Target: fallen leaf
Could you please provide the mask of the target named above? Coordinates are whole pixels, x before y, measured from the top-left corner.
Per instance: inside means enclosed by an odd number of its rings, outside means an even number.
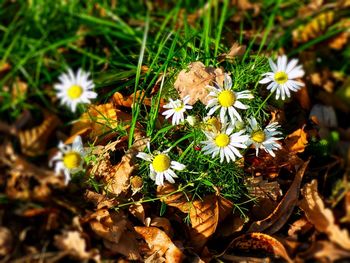
[[[1,226],[0,227],[0,256],[5,256],[9,254],[12,250],[14,241],[13,236],[11,232],[8,228]]]
[[[164,186],[158,186],[157,189],[157,197],[161,199],[159,200],[170,206],[177,208],[184,213],[188,213],[190,208],[189,199],[190,201],[191,196],[189,196],[183,191],[178,191],[177,185],[175,184],[165,183]]]
[[[91,105],[88,110],[88,111],[82,114],[78,121],[74,123],[71,132],[71,141],[77,135],[81,135],[86,134],[92,139],[98,138],[103,135],[108,135],[112,138],[117,132],[119,125],[119,129],[126,129],[129,127],[128,124],[131,120],[131,116],[128,114],[120,110],[115,108],[110,102],[105,104],[97,105]],[[67,143],[71,142],[67,139]]]
[[[295,97],[296,99],[299,103],[302,109],[306,110],[310,110],[311,106],[311,100],[309,95],[308,90],[306,86],[305,86],[296,92]],[[302,79],[301,82],[303,82]]]
[[[57,116],[52,114],[45,112],[45,118],[43,122],[38,126],[27,130],[19,131],[18,134],[22,153],[26,155],[31,157],[41,155],[45,152],[47,144],[48,139],[59,124],[59,120]]]
[[[280,187],[277,181],[273,181],[269,182],[268,180],[263,180],[262,175],[257,177],[249,177],[245,178],[246,185],[248,192],[251,197],[255,199],[254,205],[252,206],[251,212],[255,220],[261,220],[269,216],[278,205],[278,201],[282,194]]]
[[[271,215],[264,219],[260,221],[253,222],[248,231],[249,232],[261,232],[263,231],[269,234],[273,234],[283,227],[291,215],[298,200],[299,194],[300,185],[303,177],[305,173],[307,167],[309,163],[309,160],[301,166],[296,174],[292,184],[283,198]]]
[[[224,73],[222,69],[219,68],[207,67],[201,62],[197,61],[198,62],[193,62],[188,66],[188,70],[184,69],[180,72],[174,84],[175,89],[178,91],[180,98],[183,98],[188,95],[190,96],[189,104],[191,105],[195,104],[197,100],[200,100],[203,104],[207,104],[209,100],[208,96],[209,92],[208,91],[207,86],[213,82],[216,82],[220,85],[222,85],[224,77]]]
[[[315,227],[319,232],[327,234],[330,240],[346,250],[350,250],[350,237],[348,231],[345,229],[341,230],[338,225],[336,225],[334,216],[332,210],[325,207],[324,203],[318,193],[317,184],[317,180],[312,180],[311,183],[306,184],[301,190],[303,198],[300,202],[300,207],[304,212],[307,218]]]
[[[191,237],[191,244],[199,251],[205,244],[209,238],[215,231],[217,227],[219,220],[219,210],[217,196],[215,195],[210,195],[201,200],[196,200],[192,202],[189,213],[191,221],[191,226],[192,226],[190,235]]]
[[[317,120],[317,124],[322,127],[331,128],[333,128],[338,127],[338,123],[335,110],[332,106],[329,106],[321,104],[315,104],[312,108],[309,115],[309,118],[314,120],[315,117]]]
[[[137,153],[143,151],[146,145],[150,138],[140,136],[140,138],[135,140],[134,144],[130,148],[122,158],[120,163],[112,167],[110,171],[106,175],[103,179],[106,184],[106,190],[111,193],[116,195],[125,194],[130,186],[130,177],[135,168],[136,156]]]
[[[311,246],[308,250],[301,254],[297,255],[297,258],[301,260],[298,262],[306,262],[304,261],[309,260],[313,259],[318,261],[316,262],[348,262],[349,258],[350,258],[350,254],[349,250],[345,250],[333,243],[328,241],[315,241],[317,242],[313,242]]]
[[[237,42],[234,42],[230,49],[227,53],[220,54],[218,57],[218,61],[221,62],[225,60],[232,61],[235,57],[244,55],[245,51],[246,51],[246,47],[245,45],[241,45]]]
[[[293,222],[289,227],[288,232],[288,236],[295,236],[300,233],[303,234],[308,231],[312,228],[312,224],[304,217],[301,218]]]
[[[80,260],[85,260],[92,259],[96,262],[100,262],[100,255],[99,255],[97,250],[93,250],[89,251],[86,250],[86,241],[82,237],[80,232],[76,231],[62,231],[64,232],[60,235],[56,235],[54,239],[55,239],[55,244],[57,248],[64,251],[69,255],[74,258]]]
[[[112,99],[113,97],[114,106],[118,108],[119,107],[132,107],[133,103],[134,99],[136,103],[140,103],[139,100],[141,101],[142,97],[144,97],[142,101],[143,106],[144,105],[151,106],[152,103],[151,98],[147,98],[145,95],[144,91],[137,91],[135,97],[134,93],[129,96],[123,96],[121,93],[117,92],[114,93]]]
[[[127,222],[126,216],[122,211],[116,212],[110,212],[106,209],[101,209],[99,214],[94,212],[95,218],[91,218],[89,223],[91,228],[96,234],[104,239],[114,243],[118,243],[120,239],[126,228]]]
[[[145,221],[145,213],[144,208],[142,204],[143,203],[133,203],[135,204],[131,204],[128,209],[130,213],[134,216],[142,223],[146,222]]]
[[[165,256],[166,262],[171,263],[182,262],[184,256],[182,252],[163,231],[155,227],[141,227],[135,226],[135,231],[143,237],[147,243],[150,249],[151,253],[157,252],[160,257]]]
[[[297,130],[287,136],[284,141],[286,146],[286,148],[289,152],[290,153],[299,153],[304,152],[306,146],[308,142],[307,138],[307,134],[304,129],[305,127],[304,125],[304,127]]]
[[[247,11],[252,10],[253,10],[253,16],[257,16],[260,12],[260,8],[261,8],[259,3],[253,3],[248,0],[231,0],[231,4],[236,7],[238,9],[236,13],[231,19],[232,20],[235,22],[237,22],[242,21],[247,14]]]
[[[140,260],[141,258],[139,251],[139,247],[134,232],[126,231],[125,231],[120,238],[118,243],[112,242],[105,239],[104,242],[105,247],[107,248],[114,253],[118,253],[123,255],[127,257],[128,260]]]
[[[237,213],[231,214],[229,214],[226,219],[222,222],[219,223],[216,233],[224,237],[228,237],[235,233],[236,233],[242,230],[245,223],[245,219],[241,217],[239,213],[235,212]]]
[[[217,196],[218,205],[219,213],[219,219],[218,217],[219,222],[220,222],[226,219],[227,216],[233,213],[233,202],[221,196]]]
[[[155,227],[160,228],[170,237],[174,236],[173,235],[173,232],[170,221],[167,218],[163,217],[156,217],[151,219],[150,226],[154,226]]]
[[[276,257],[280,257],[289,262],[292,262],[284,246],[278,240],[273,237],[266,234],[260,233],[248,233],[250,234],[245,234],[234,239],[229,245],[228,249],[232,249],[247,252],[250,254],[258,252],[263,252],[269,255],[273,255]]]
[[[47,201],[47,199],[50,195],[52,191],[51,186],[54,186],[58,188],[64,187],[64,183],[63,178],[56,176],[54,172],[34,165],[25,160],[22,156],[15,154],[12,145],[6,143],[0,146],[0,164],[8,168],[5,170],[7,175],[7,181],[6,194],[9,198],[25,200],[28,199]]]

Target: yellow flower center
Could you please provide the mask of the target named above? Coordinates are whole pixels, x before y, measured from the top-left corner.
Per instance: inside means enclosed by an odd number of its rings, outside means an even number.
[[[175,108],[174,107],[175,112],[181,112],[179,111],[183,110],[184,106],[182,103],[181,105]]]
[[[276,73],[275,74],[274,78],[277,83],[280,84],[285,84],[283,83],[287,82],[288,78],[288,76],[285,72],[281,71],[280,71]]]
[[[81,96],[83,92],[83,88],[81,86],[77,85],[73,85],[67,90],[67,94],[70,99],[76,99],[81,97],[79,96]]]
[[[156,172],[163,172],[169,169],[170,165],[171,162],[169,157],[167,155],[163,154],[158,154],[154,159],[152,163],[153,167]]]
[[[82,160],[80,154],[74,151],[72,151],[67,153],[66,153],[63,158],[63,162],[66,168],[71,169],[77,168],[79,167]]]
[[[260,130],[253,132],[251,136],[252,140],[258,143],[263,143],[261,142],[265,141],[265,139],[266,135],[265,135],[264,131]]]
[[[226,134],[220,134],[215,137],[215,142],[217,146],[221,147],[225,147],[229,144],[230,140],[229,136]]]
[[[236,101],[236,97],[234,92],[230,90],[225,90],[221,92],[220,92],[218,96],[218,100],[221,106],[224,107],[228,107],[232,106],[235,102]]]

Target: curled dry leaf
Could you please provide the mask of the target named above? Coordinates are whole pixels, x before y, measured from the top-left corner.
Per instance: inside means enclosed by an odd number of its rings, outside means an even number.
[[[232,249],[237,250],[244,252],[249,252],[249,254],[256,252],[261,252],[265,253],[269,255],[274,255],[275,257],[279,257],[289,262],[292,262],[284,246],[276,239],[266,234],[260,233],[248,233],[250,234],[245,234],[234,239],[226,250],[226,255],[228,249]]]
[[[285,142],[286,148],[289,152],[290,153],[300,153],[304,151],[306,146],[308,142],[307,138],[307,134],[304,129],[305,127],[304,125],[304,127],[297,130],[290,134],[285,138]]]
[[[59,119],[56,115],[45,113],[45,117],[43,122],[38,126],[27,130],[19,131],[18,134],[19,139],[22,153],[28,156],[37,156],[42,154],[45,152],[48,139],[59,123]]]
[[[224,73],[221,68],[206,67],[202,62],[196,61],[198,62],[193,62],[188,66],[188,70],[184,69],[180,72],[174,84],[175,89],[177,90],[181,98],[183,98],[188,95],[190,96],[189,104],[191,105],[195,104],[197,100],[200,100],[203,104],[207,104],[209,99],[208,94],[207,86],[213,82],[216,82],[222,85],[224,78]]]
[[[317,185],[317,181],[313,180],[312,182],[307,184],[302,188],[302,192],[303,198],[300,203],[300,208],[304,211],[307,218],[315,227],[319,232],[327,234],[330,240],[346,250],[350,250],[350,237],[348,232],[345,228],[341,230],[339,226],[335,222],[335,218],[332,211],[325,207],[324,203],[318,193]]]
[[[135,226],[135,231],[142,236],[147,243],[150,249],[150,252],[153,253],[157,252],[160,257],[164,256],[166,261],[164,262],[173,263],[182,262],[184,256],[182,252],[163,231],[155,227],[141,227]]]
[[[206,196],[203,200],[195,200],[192,204],[190,208],[189,215],[190,213],[191,224],[192,228],[190,234],[192,243],[196,250],[200,250],[205,244],[209,238],[215,231],[217,227],[219,220],[219,211],[218,200],[216,195]]]
[[[93,259],[96,262],[100,262],[100,255],[99,255],[97,250],[93,250],[89,251],[86,250],[86,242],[84,238],[82,238],[81,233],[77,231],[65,231],[60,235],[56,235],[55,238],[55,243],[56,247],[63,251],[64,251],[70,256],[76,259],[81,260]]]
[[[170,206],[177,208],[184,213],[188,213],[190,208],[189,199],[190,201],[191,196],[189,196],[183,191],[178,191],[177,185],[173,184],[165,183],[164,186],[158,186],[157,189],[157,197],[163,202]]]
[[[264,219],[263,220],[254,222],[250,227],[248,231],[251,232],[261,232],[263,231],[267,233],[272,234],[276,232],[283,227],[292,213],[296,204],[298,200],[301,182],[309,162],[308,160],[301,166],[296,174],[292,184],[283,198],[271,215]]]
[[[222,222],[226,217],[232,213],[233,207],[233,202],[221,196],[218,196],[217,198],[218,202],[219,216],[218,220],[220,221],[218,222]]]
[[[245,51],[246,51],[246,47],[245,45],[241,45],[237,42],[234,42],[230,49],[227,53],[220,54],[218,59],[219,61],[220,62],[225,60],[232,61],[235,57],[244,55]]]
[[[0,226],[0,256],[3,256],[8,255],[11,251],[13,247],[13,236],[11,232],[8,228]]]

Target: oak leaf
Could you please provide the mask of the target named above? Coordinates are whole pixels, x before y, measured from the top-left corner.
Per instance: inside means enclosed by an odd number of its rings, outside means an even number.
[[[189,104],[191,105],[195,104],[197,100],[200,100],[203,104],[207,104],[209,100],[208,95],[209,93],[207,87],[211,83],[216,82],[220,85],[222,85],[224,77],[224,73],[221,68],[206,67],[202,62],[196,61],[198,62],[193,62],[188,66],[188,70],[184,69],[180,72],[174,84],[175,89],[177,90],[181,99],[188,95],[190,96]]]
[[[182,262],[184,256],[182,252],[163,231],[155,227],[143,227],[135,226],[134,228],[137,233],[140,234],[147,243],[150,249],[150,252],[153,253],[157,252],[159,257],[165,256],[165,262],[172,263]]]
[[[323,201],[318,193],[317,186],[317,181],[313,180],[302,188],[302,192],[303,198],[300,203],[300,207],[304,212],[307,218],[315,227],[318,231],[327,234],[330,240],[346,250],[350,250],[350,237],[348,231],[345,229],[341,229],[335,222],[335,218],[332,211],[328,208],[326,208]]]

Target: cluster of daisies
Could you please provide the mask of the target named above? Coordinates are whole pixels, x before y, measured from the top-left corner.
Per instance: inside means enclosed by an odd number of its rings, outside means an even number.
[[[241,100],[250,100],[254,98],[249,90],[237,92],[233,90],[231,77],[226,73],[223,85],[208,86],[209,94],[209,99],[206,109],[208,110],[207,115],[202,121],[198,121],[196,117],[189,115],[185,119],[185,114],[193,108],[189,103],[191,97],[187,96],[182,99],[171,100],[164,107],[165,111],[162,113],[166,119],[172,119],[172,125],[180,125],[186,121],[191,125],[200,125],[206,139],[201,142],[203,154],[210,155],[214,158],[220,158],[220,162],[233,162],[242,157],[241,151],[251,146],[255,148],[257,156],[260,148],[275,157],[275,151],[282,147],[277,141],[282,139],[278,124],[274,122],[262,128],[254,117],[242,118],[241,113],[250,107]],[[292,91],[298,91],[304,84],[295,80],[303,76],[304,72],[297,59],[292,59],[289,64],[285,55],[278,57],[276,65],[270,58],[269,63],[272,71],[264,74],[260,84],[269,84],[266,88],[272,92],[276,92],[276,99],[290,97]],[[98,95],[93,91],[94,85],[88,74],[79,69],[75,75],[70,69],[68,73],[62,74],[59,78],[60,82],[54,86],[62,105],[69,107],[72,112],[76,111],[78,104],[88,103]],[[81,170],[83,166],[85,153],[81,137],[77,136],[71,146],[60,142],[58,146],[59,152],[50,160],[49,165],[54,167],[56,174],[64,174],[66,184],[71,179],[71,175]],[[186,170],[186,166],[171,159],[168,154],[171,148],[161,152],[157,151],[152,152],[148,144],[148,153],[140,152],[136,156],[149,163],[150,177],[158,185],[163,185],[165,180],[172,184],[178,176],[173,170],[180,171]]]
[[[254,116],[243,119],[240,113],[250,107],[242,102],[242,100],[250,100],[254,98],[249,90],[237,92],[233,90],[232,79],[228,74],[225,74],[223,85],[216,84],[213,86],[208,86],[209,94],[208,93],[209,100],[206,107],[207,111],[207,116],[197,124],[201,127],[206,139],[201,142],[203,153],[209,155],[213,158],[220,158],[220,162],[235,162],[237,158],[242,158],[242,150],[251,146],[254,147],[257,155],[259,154],[259,149],[263,150],[274,157],[275,151],[282,148],[278,140],[282,139],[278,123],[274,122],[269,124],[265,127],[261,127]],[[276,99],[284,99],[291,96],[291,91],[298,91],[304,84],[295,80],[303,76],[304,72],[301,66],[297,66],[299,60],[293,59],[288,64],[286,56],[280,56],[277,60],[277,65],[269,58],[269,62],[272,72],[263,74],[264,78],[258,83],[265,84],[270,83],[266,88],[272,92],[276,92]],[[168,155],[169,149],[165,151],[152,153],[148,145],[149,154],[142,152],[138,153],[137,157],[149,162],[150,178],[155,181],[156,185],[163,185],[165,180],[172,184],[176,181],[173,179],[178,177],[173,170],[182,171],[186,169],[185,165],[172,160]],[[185,118],[185,114],[193,108],[188,103],[191,97],[187,96],[182,99],[171,100],[163,107],[167,110],[162,113],[166,119],[172,118],[172,125],[178,125],[187,122],[192,126],[196,125],[198,121],[194,116],[190,115]]]

